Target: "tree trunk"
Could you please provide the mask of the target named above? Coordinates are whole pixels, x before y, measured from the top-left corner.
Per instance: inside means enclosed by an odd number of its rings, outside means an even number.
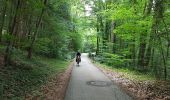
[[[36,25],[36,30],[34,34],[33,33],[33,38],[29,47],[28,48],[28,53],[27,57],[30,59],[32,56],[32,51],[34,43],[36,39],[37,33],[38,35],[39,28],[41,24],[42,19],[45,9],[45,7],[44,8],[43,6],[41,14]],[[46,7],[47,1],[48,0],[44,0],[44,7],[45,5]]]
[[[12,40],[10,40],[12,39],[8,40],[7,45],[5,52],[4,61],[5,66],[7,66],[9,63],[11,54],[12,44]],[[14,20],[13,18],[12,23],[11,27],[8,28],[10,28],[9,31],[11,37],[14,33],[14,30],[17,18],[17,17],[19,10],[20,2],[21,4],[20,0],[18,0],[16,4],[16,10],[14,16]],[[12,10],[12,7],[11,8]]]
[[[4,1],[5,3],[2,13],[2,18],[1,23],[2,21],[1,25],[0,30],[0,42],[2,42],[2,40],[3,28],[5,20],[6,13],[7,7],[7,1],[6,0]]]
[[[144,34],[143,36],[140,37],[140,42],[139,53],[138,60],[138,64],[140,68],[138,69],[143,70],[144,70],[145,62],[145,55],[146,45],[144,37],[145,38],[146,38]]]
[[[165,57],[163,48],[161,38],[159,36],[160,46],[161,44],[160,51],[162,55],[163,60],[164,72],[164,78],[166,81],[167,77],[167,71],[166,58]]]

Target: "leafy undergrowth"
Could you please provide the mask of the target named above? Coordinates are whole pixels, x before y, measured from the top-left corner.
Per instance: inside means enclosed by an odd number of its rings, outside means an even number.
[[[13,59],[10,64],[14,66],[2,67],[0,69],[0,99],[7,99],[18,100],[23,99],[25,95],[30,93],[33,91],[40,89],[40,88],[42,85],[47,83],[49,78],[54,76],[67,69],[67,67],[69,63],[68,61],[64,61],[55,59],[51,59],[43,57],[38,56],[36,57],[32,57],[34,58],[30,60],[21,55],[14,55]],[[35,92],[34,94],[36,94]]]
[[[108,66],[97,63],[95,64],[100,67],[97,67],[108,76],[111,80],[119,85],[130,95],[136,100],[170,100],[170,83],[169,81],[165,81],[157,80],[152,76],[147,74],[143,74],[135,71],[133,71],[126,69],[120,69],[112,68]]]
[[[41,86],[41,89],[37,90],[36,90],[30,94],[29,94],[25,96],[25,100],[64,100],[65,93],[68,85],[69,81],[71,75],[72,67],[74,63],[72,62],[67,69],[67,70],[54,76],[54,77],[49,78],[48,83],[44,85]]]

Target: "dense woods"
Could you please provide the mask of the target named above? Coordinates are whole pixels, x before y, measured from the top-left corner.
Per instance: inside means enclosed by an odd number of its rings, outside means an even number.
[[[89,53],[89,56],[93,58],[93,60],[108,66],[113,69],[127,69],[139,73],[143,75],[146,74],[151,77],[162,82],[169,82],[170,78],[170,4],[170,0],[1,0],[0,3],[0,97],[14,98],[20,96],[24,97],[27,93],[24,91],[33,91],[31,87],[36,87],[40,86],[47,81],[47,77],[56,73],[65,70],[69,60],[73,59],[76,51],[79,51]],[[19,92],[18,90],[23,90]]]
[[[69,60],[73,58],[74,52],[81,48],[82,35],[78,31],[76,27],[75,17],[72,13],[72,5],[70,1],[66,0],[0,0],[0,98],[4,100],[5,99],[13,99],[22,100],[29,95],[27,94],[33,92],[34,95],[35,90],[40,90],[40,87],[44,84],[51,78],[66,70],[68,67]]]
[[[116,0],[94,0],[90,1],[86,0],[86,4],[92,8],[90,17],[88,16],[89,19],[93,18],[93,20],[96,20],[93,30],[96,30],[96,37],[97,43],[93,46],[96,50],[98,57],[95,59],[103,63],[105,63],[114,67],[122,68],[126,68],[148,73],[153,75],[159,79],[166,79],[170,77],[169,73],[170,69],[169,64],[169,38],[170,13],[169,0],[120,0],[122,1]]]
[[[66,58],[68,54],[69,53],[73,51],[78,49],[80,46],[81,42],[79,38],[81,38],[81,35],[76,31],[74,23],[70,12],[71,5],[70,7],[70,2],[66,1],[52,0],[2,0],[0,3],[1,4],[1,8],[0,12],[1,20],[0,28],[1,32],[0,36],[1,44],[5,46],[5,52],[4,61],[5,65],[8,65],[12,54],[14,49],[18,49],[22,50],[27,51],[27,57],[30,58],[32,57],[32,53],[34,53],[51,57],[57,57]]]

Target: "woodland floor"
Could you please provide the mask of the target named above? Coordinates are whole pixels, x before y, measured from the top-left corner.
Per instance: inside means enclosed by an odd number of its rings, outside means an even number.
[[[41,86],[41,89],[37,92],[40,92],[41,95],[37,95],[29,94],[25,97],[25,100],[64,100],[64,98],[67,87],[70,77],[72,69],[73,64],[72,62],[69,66],[69,68],[65,71],[51,78],[46,85]]]
[[[57,59],[43,57],[39,56],[35,56],[31,59],[27,59],[26,60],[25,55],[18,55],[13,57],[11,61],[9,66],[3,66],[3,60],[4,56],[2,53],[0,56],[0,100],[50,100],[63,100],[64,98],[65,93],[68,81],[69,81],[70,76],[72,68],[72,63],[69,61]]]
[[[135,98],[135,100],[170,100],[170,82],[165,81],[151,80],[141,80],[143,81],[136,80],[129,78],[127,78],[127,74],[125,74],[125,73],[110,69],[108,67],[104,67],[104,65],[98,64],[96,63],[95,65],[107,76],[115,83],[120,86],[123,90],[127,92],[127,93]]]

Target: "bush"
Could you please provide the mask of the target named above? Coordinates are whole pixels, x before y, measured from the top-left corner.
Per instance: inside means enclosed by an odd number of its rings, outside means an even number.
[[[102,53],[96,57],[95,60],[99,61],[100,63],[104,63],[110,66],[116,67],[120,67],[124,66],[125,62],[125,60],[123,56],[120,56],[116,54],[106,53]]]
[[[50,45],[51,40],[48,38],[41,38],[40,40],[39,38],[34,47],[34,49],[35,53],[40,55],[49,56],[50,52],[49,43]]]

